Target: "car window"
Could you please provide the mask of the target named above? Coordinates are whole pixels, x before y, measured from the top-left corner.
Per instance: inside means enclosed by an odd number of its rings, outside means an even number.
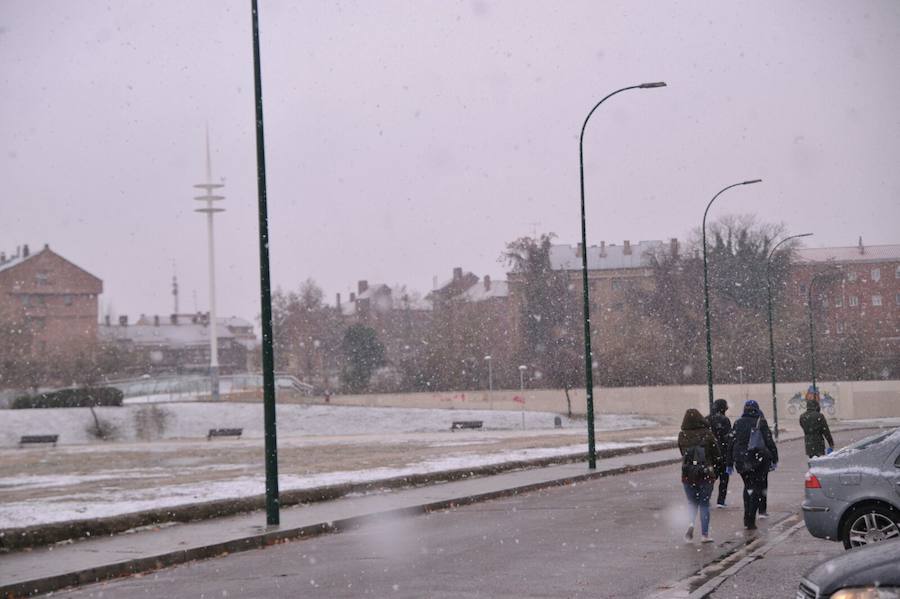
[[[900,429],[895,429],[882,432],[863,439],[847,446],[835,453],[837,454],[845,454],[869,448],[889,440],[895,441],[900,440]]]

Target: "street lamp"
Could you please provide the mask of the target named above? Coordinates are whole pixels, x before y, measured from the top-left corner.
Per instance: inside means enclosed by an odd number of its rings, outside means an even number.
[[[773,247],[767,257],[766,264],[766,279],[769,341],[772,396],[775,440],[777,440],[779,435],[779,430],[777,406],[776,383],[776,369],[774,349],[773,324],[773,312],[771,274],[770,270],[771,264],[771,260],[779,246],[792,239],[805,237],[813,235],[812,233],[805,233],[787,237],[782,240]]]
[[[213,194],[213,190],[223,188],[224,184],[212,182],[209,134],[207,127],[206,136],[206,182],[193,185],[194,187],[205,190],[205,195],[195,197],[195,200],[207,203],[204,207],[195,209],[195,212],[207,214],[208,246],[209,306],[210,358],[209,374],[212,400],[217,402],[220,398],[217,323],[215,295],[215,274],[213,217],[215,213],[223,212],[224,208],[215,207],[213,203],[226,199],[221,195]]]
[[[522,394],[521,402],[522,406],[522,429],[525,430],[525,409],[524,386],[524,374],[527,369],[527,365],[519,365],[518,369],[520,373],[520,391]]]
[[[818,392],[816,378],[815,349],[813,311],[812,296],[812,291],[815,281],[825,278],[832,273],[817,273],[811,278],[808,288],[808,304],[807,302],[809,325],[811,377],[814,396],[819,397]]]
[[[489,405],[490,409],[493,409],[493,396],[492,373],[492,356],[487,354],[484,358],[488,365],[488,375],[489,391]]]
[[[593,392],[592,368],[593,358],[591,348],[590,333],[589,296],[587,262],[587,252],[584,179],[583,150],[584,133],[589,119],[599,106],[609,98],[621,92],[633,89],[647,89],[667,86],[665,82],[653,82],[621,88],[609,94],[599,101],[590,111],[584,121],[580,136],[579,147],[580,177],[581,209],[582,265],[584,325],[584,343],[587,410],[588,442],[588,459],[589,469],[596,469]]]
[[[713,414],[713,384],[712,353],[710,319],[709,297],[708,284],[708,266],[706,232],[706,220],[709,209],[715,200],[723,193],[729,189],[739,186],[753,184],[761,182],[761,179],[754,179],[730,185],[724,188],[713,197],[707,205],[703,215],[702,228],[703,252],[704,294],[705,321],[706,331],[707,371],[708,400],[709,404],[709,413]]]

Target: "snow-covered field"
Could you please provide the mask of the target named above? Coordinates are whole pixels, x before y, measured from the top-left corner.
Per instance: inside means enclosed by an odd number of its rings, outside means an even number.
[[[118,428],[118,442],[92,441],[86,431],[93,421],[88,409],[0,410],[0,476],[0,530],[46,523],[117,515],[136,511],[264,494],[262,405],[256,404],[191,402],[151,406],[140,405],[96,409],[98,416]],[[522,413],[509,411],[378,408],[291,404],[278,406],[279,481],[281,490],[304,489],[339,483],[363,483],[388,478],[547,457],[574,455],[585,452],[585,422],[562,419],[563,429],[554,428],[554,413],[525,412],[526,430],[522,430]],[[644,418],[624,415],[602,415],[597,418],[597,431],[605,434],[597,449],[638,446],[671,438],[671,432]],[[59,447],[14,449],[20,434],[60,434]],[[244,439],[205,441],[209,428],[243,427]],[[150,419],[146,410],[163,410],[165,426],[155,431],[157,439],[147,440],[147,431],[138,432]],[[483,420],[484,430],[449,432],[450,424],[456,420]]]
[[[522,430],[522,412],[505,411],[354,407],[349,406],[286,404],[277,406],[276,417],[279,436],[383,434],[448,431],[453,421],[466,420],[482,420],[485,431]],[[156,438],[167,439],[205,438],[211,428],[243,428],[244,438],[263,437],[263,409],[261,403],[227,403],[191,402],[149,406],[136,404],[119,407],[94,408],[98,417],[116,427],[118,441],[132,441]],[[96,441],[87,433],[94,421],[88,408],[56,409],[0,410],[0,447],[15,447],[21,435],[58,434],[60,444],[78,444]],[[601,416],[598,422],[598,430],[620,430],[652,426],[655,422],[635,416],[613,416]],[[555,413],[525,411],[524,418],[526,430],[554,429]],[[148,410],[162,411],[165,424],[159,428],[146,422],[154,420]],[[583,428],[585,423],[562,418],[564,428]]]

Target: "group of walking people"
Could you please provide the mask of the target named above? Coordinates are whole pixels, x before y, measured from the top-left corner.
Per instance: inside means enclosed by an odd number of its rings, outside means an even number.
[[[768,475],[777,468],[779,460],[778,449],[768,424],[757,402],[751,399],[744,403],[742,415],[733,423],[726,415],[728,404],[724,399],[717,399],[713,404],[713,412],[706,418],[697,409],[687,409],[678,438],[678,447],[683,457],[682,470],[682,482],[689,506],[689,525],[684,536],[686,543],[694,538],[694,523],[699,511],[701,543],[713,542],[710,533],[710,502],[717,479],[719,483],[716,504],[716,508],[725,508],[730,477],[737,471],[743,482],[744,529],[752,531],[756,529],[757,518],[768,518]],[[807,410],[799,419],[804,432],[807,456],[813,457],[831,452],[834,445],[825,417],[820,413],[818,400],[814,397],[807,399]]]

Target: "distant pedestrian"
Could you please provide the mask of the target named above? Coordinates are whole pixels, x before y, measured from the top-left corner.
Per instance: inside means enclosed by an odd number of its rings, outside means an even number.
[[[715,436],[721,458],[715,465],[716,473],[719,482],[716,506],[720,508],[726,508],[726,498],[728,485],[730,477],[726,470],[725,458],[730,441],[732,425],[730,419],[725,415],[728,409],[728,405],[725,399],[717,399],[713,404],[713,412],[707,419],[711,432]]]
[[[732,436],[726,461],[729,474],[735,469],[741,475],[744,485],[743,497],[744,507],[744,525],[747,530],[756,530],[756,518],[761,498],[767,494],[766,482],[768,471],[776,469],[778,461],[778,451],[770,430],[755,400],[748,400],[744,405],[743,414],[735,421],[732,431]]]
[[[834,443],[826,418],[821,412],[820,403],[815,399],[806,399],[806,410],[799,418],[800,425],[804,432],[805,449],[808,457],[811,458],[828,454],[833,451]],[[826,450],[826,441],[828,446]]]
[[[709,534],[710,516],[709,502],[715,478],[715,465],[722,460],[717,441],[710,430],[707,422],[697,409],[688,409],[684,416],[678,439],[678,447],[683,457],[682,472],[682,483],[689,504],[688,515],[689,526],[684,536],[686,542],[691,542],[694,534],[694,522],[699,510],[701,529],[701,543],[714,542]]]

